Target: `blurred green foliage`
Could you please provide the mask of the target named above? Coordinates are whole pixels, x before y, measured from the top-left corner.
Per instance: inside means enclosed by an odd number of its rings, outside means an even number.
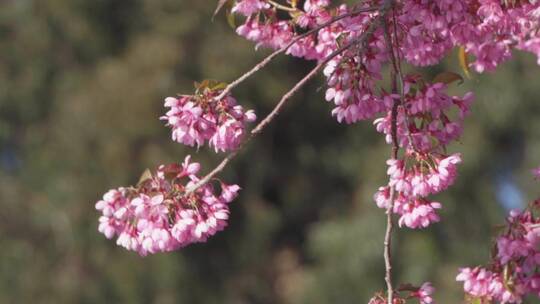
[[[384,213],[373,206],[371,196],[384,181],[388,148],[369,122],[348,126],[336,124],[321,93],[322,78],[312,83],[302,91],[268,129],[226,170],[224,179],[244,187],[239,199],[233,203],[231,226],[205,244],[195,245],[177,252],[142,258],[117,246],[97,232],[97,214],[93,205],[108,188],[135,183],[142,170],[162,163],[180,161],[189,153],[208,170],[222,157],[206,149],[188,149],[170,141],[167,128],[159,121],[164,96],[192,92],[192,82],[206,78],[230,81],[257,62],[267,51],[254,51],[253,45],[236,36],[222,15],[211,22],[215,1],[159,0],[3,0],[0,7],[0,303],[366,303],[374,292],[383,288],[382,236],[384,228]],[[496,198],[499,178],[516,182],[530,200],[538,191],[526,168],[540,164],[539,68],[531,57],[519,57],[493,74],[478,76],[453,89],[458,95],[472,88],[478,95],[462,141],[450,148],[463,153],[464,161],[457,184],[438,198],[444,203],[443,222],[423,231],[399,230],[395,244],[396,280],[418,284],[430,279],[438,289],[436,299],[443,303],[458,303],[462,298],[461,287],[454,280],[458,267],[481,263],[488,258],[492,227],[503,220],[504,213]],[[234,92],[242,103],[257,110],[260,116],[269,111],[281,95],[313,65],[296,59],[281,58]],[[461,72],[453,55],[444,66],[421,72],[431,77],[443,70]]]

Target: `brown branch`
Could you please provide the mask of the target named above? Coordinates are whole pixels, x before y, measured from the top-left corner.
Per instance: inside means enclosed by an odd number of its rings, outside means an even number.
[[[393,225],[393,211],[396,193],[395,186],[391,186],[390,191],[389,204],[386,211],[387,215],[386,232],[385,231],[384,246],[385,274],[385,279],[387,287],[387,294],[388,304],[393,304],[393,299],[394,289],[392,283],[392,271],[391,248]],[[393,142],[392,152],[391,155],[392,159],[397,159],[399,150],[399,146],[397,142],[397,112],[399,104],[399,100],[396,100],[392,108],[391,119],[391,134]]]
[[[384,241],[384,249],[385,271],[385,280],[387,287],[387,296],[388,304],[393,304],[393,299],[394,291],[392,283],[392,272],[391,251],[391,247],[393,228],[393,222],[392,211],[394,203],[395,195],[395,189],[393,186],[390,191],[390,204],[386,212],[387,214],[387,219],[385,236]]]
[[[392,40],[388,28],[387,22],[383,24],[386,43],[390,51],[390,56],[392,64],[392,77],[391,82],[393,95],[394,94],[398,93],[398,78],[400,82],[400,98],[394,102],[391,112],[391,128],[392,146],[391,159],[398,159],[399,145],[397,135],[397,122],[398,108],[403,100],[403,78],[401,72],[401,62],[395,59],[399,57],[399,53],[396,55]],[[396,193],[395,186],[391,186],[390,191],[389,204],[386,212],[387,214],[387,222],[384,243],[385,277],[387,288],[387,304],[393,304],[394,289],[392,283],[392,260],[391,249],[393,226],[393,211]],[[408,138],[413,146],[412,138],[408,132]]]
[[[324,67],[329,62],[334,58],[355,45],[362,45],[372,36],[374,31],[380,26],[385,13],[378,16],[378,17],[363,34],[354,39],[347,44],[332,53],[319,63],[291,89],[287,93],[283,95],[281,99],[271,112],[252,130],[250,135],[239,147],[224,158],[219,165],[195,184],[186,190],[186,195],[188,195],[207,183],[215,176],[221,172],[227,165],[238,153],[253,137],[262,132],[267,125],[276,117],[281,109],[290,98],[296,93]],[[380,12],[386,12],[388,9],[383,6]]]

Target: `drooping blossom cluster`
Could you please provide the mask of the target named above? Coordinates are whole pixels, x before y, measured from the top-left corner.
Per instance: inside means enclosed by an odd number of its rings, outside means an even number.
[[[419,304],[436,304],[432,296],[435,291],[435,289],[430,282],[426,282],[419,287],[415,287],[409,284],[402,286],[398,289],[399,293],[394,295],[393,303],[400,304],[406,303],[408,299],[417,299]],[[387,304],[388,300],[383,293],[379,293],[372,297],[368,303],[369,304]]]
[[[529,294],[540,297],[540,218],[537,213],[540,209],[540,200],[536,200],[526,211],[512,211],[507,219],[507,225],[504,232],[498,236],[492,255],[492,259],[487,267],[461,268],[456,280],[463,282],[465,291],[472,304],[475,300],[480,303],[522,303],[523,298]]]
[[[229,210],[228,203],[235,199],[240,188],[236,185],[227,185],[219,181],[221,191],[217,192],[213,184],[207,184],[188,194],[188,188],[199,181],[198,173],[200,169],[200,164],[191,162],[188,155],[182,164],[161,165],[155,174],[146,174],[136,187],[123,187],[108,191],[101,200],[96,203],[96,207],[102,214],[99,220],[98,230],[109,239],[117,237],[117,244],[129,250],[137,251],[142,256],[159,252],[169,252],[185,246],[192,243],[203,242],[209,237],[222,230],[226,227],[229,216]]]
[[[459,153],[447,155],[445,146],[461,135],[463,121],[468,112],[473,96],[469,93],[462,98],[456,96],[450,97],[445,93],[446,85],[442,83],[428,84],[422,82],[416,77],[409,77],[405,80],[403,102],[397,109],[396,122],[397,127],[396,138],[400,147],[404,148],[403,158],[399,159],[391,159],[387,161],[389,167],[387,171],[390,178],[388,186],[381,187],[374,197],[377,204],[380,208],[388,208],[390,203],[390,187],[395,189],[393,212],[400,215],[399,224],[412,228],[425,228],[430,224],[440,220],[436,210],[442,208],[440,203],[429,200],[428,196],[442,192],[455,182],[457,171],[457,165],[462,161]],[[388,110],[386,117],[374,120],[378,131],[386,135],[386,141],[392,144],[392,111]],[[458,114],[451,115],[452,110]]]
[[[354,51],[344,53],[342,56],[338,56],[329,62],[323,72],[327,78],[328,89],[326,91],[326,100],[334,103],[335,107],[332,111],[332,115],[340,122],[344,122],[348,124],[354,123],[362,120],[373,119],[378,115],[390,109],[396,97],[388,94],[380,94],[376,83],[382,79],[381,70],[382,66],[388,59],[388,53],[384,41],[380,40],[365,51],[364,56],[354,55]],[[379,37],[383,37],[383,33],[376,33]]]
[[[256,120],[256,116],[253,110],[244,111],[243,107],[237,104],[236,99],[229,94],[220,100],[216,100],[221,91],[207,86],[198,88],[196,95],[184,95],[177,97],[169,97],[165,99],[165,107],[171,108],[161,119],[166,121],[168,126],[172,127],[172,139],[177,142],[190,146],[194,146],[201,147],[206,141],[217,152],[235,150],[239,145],[245,134],[245,125]]]

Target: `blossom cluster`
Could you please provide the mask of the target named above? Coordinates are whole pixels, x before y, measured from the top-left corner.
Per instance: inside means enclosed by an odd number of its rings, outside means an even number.
[[[256,116],[253,110],[244,111],[243,107],[237,104],[236,99],[229,94],[222,99],[216,100],[221,91],[204,88],[195,94],[188,96],[184,95],[177,97],[169,97],[165,99],[165,105],[169,110],[161,119],[166,121],[168,126],[172,128],[172,139],[177,142],[190,146],[202,146],[206,142],[218,152],[234,150],[239,146],[245,134],[245,125],[256,120]]]
[[[461,136],[463,121],[468,112],[473,96],[469,93],[462,98],[455,96],[450,97],[445,93],[446,85],[442,83],[427,84],[419,81],[418,77],[406,77],[404,85],[404,95],[397,110],[396,121],[397,128],[396,133],[397,144],[405,150],[402,159],[391,159],[387,161],[388,167],[387,172],[390,178],[388,185],[380,188],[374,197],[375,201],[380,208],[390,208],[390,187],[395,188],[393,211],[400,215],[399,224],[412,228],[424,228],[440,219],[436,210],[441,208],[441,203],[428,200],[428,196],[441,192],[454,183],[457,173],[457,166],[461,161],[460,153],[446,154],[446,145]],[[386,135],[386,141],[392,144],[392,110],[387,110],[386,116],[375,120],[374,123],[378,131]],[[453,116],[448,113],[453,111],[458,113]]]
[[[117,237],[117,244],[129,250],[137,251],[142,256],[159,252],[169,252],[185,246],[192,243],[203,242],[209,237],[222,230],[226,227],[229,216],[229,210],[228,203],[235,199],[240,188],[236,185],[227,185],[220,182],[220,192],[216,192],[215,186],[206,184],[189,194],[189,188],[199,181],[197,174],[200,169],[200,164],[189,161],[191,156],[187,156],[182,164],[161,165],[155,174],[144,176],[136,187],[124,187],[108,191],[101,200],[96,203],[96,207],[102,214],[99,220],[98,230],[109,239]]]
[[[454,154],[449,156],[427,155],[415,154],[417,155],[411,155],[404,160],[387,160],[389,167],[387,172],[390,177],[389,185],[378,189],[380,190],[374,195],[374,199],[379,207],[386,209],[390,207],[391,193],[391,187],[395,188],[394,199],[393,212],[400,215],[399,223],[400,227],[404,225],[410,228],[424,228],[435,222],[440,220],[436,210],[441,208],[441,203],[432,201],[427,198],[430,194],[435,194],[444,190],[452,184],[456,177],[456,165],[461,162],[460,154]]]
[[[486,0],[438,0],[432,1],[400,0],[395,3],[392,16],[396,21],[396,27],[390,29],[394,43],[407,62],[417,66],[435,65],[456,46],[464,47],[465,51],[476,58],[469,64],[479,72],[494,70],[497,65],[510,57],[512,48],[531,52],[538,56],[540,64],[540,2],[532,0],[514,1]],[[305,0],[303,7],[292,6],[286,10],[291,17],[284,17],[276,12],[283,8],[268,0],[237,0],[233,7],[233,12],[237,12],[247,17],[244,23],[237,28],[237,33],[261,46],[275,48],[280,48],[291,42],[303,29],[315,27],[329,21],[334,17],[369,8],[377,8],[381,1],[365,1],[353,6],[342,4],[334,8],[330,7],[330,0]],[[354,37],[365,31],[367,24],[381,12],[368,10],[340,20],[310,36],[303,38],[295,43],[288,52],[294,56],[320,60],[339,47],[340,41]],[[366,45],[366,49],[378,49],[381,35],[374,35],[373,39]]]
[[[416,299],[421,304],[434,304],[435,302],[432,296],[435,290],[435,289],[430,282],[426,282],[419,287],[416,287],[409,285],[402,286],[399,288],[400,294],[396,294],[394,297],[393,303],[398,304],[403,304],[407,302],[407,299]],[[367,304],[387,304],[388,302],[387,298],[384,295],[384,293],[380,293],[373,296]],[[401,293],[407,293],[405,298]]]
[[[304,4],[304,11],[294,7],[291,19],[283,20],[278,17],[278,12],[271,2],[263,0],[242,0],[236,2],[233,11],[237,11],[247,17],[244,23],[237,28],[236,32],[240,35],[251,41],[255,42],[257,47],[267,47],[277,49],[281,48],[289,44],[297,35],[297,29],[302,29],[311,28],[320,24],[328,22],[331,18],[331,12],[325,8],[330,4],[330,0],[307,0]],[[335,26],[331,26],[322,30],[318,36],[311,35],[299,40],[288,49],[287,53],[297,57],[302,57],[309,60],[317,59],[318,60],[323,59],[328,53],[329,49],[324,45],[335,45],[335,36],[330,28]]]
[[[416,66],[435,65],[455,47],[460,47],[466,52],[464,64],[480,72],[493,70],[498,64],[510,57],[512,48],[529,51],[537,55],[540,63],[540,1],[460,0],[439,0],[433,1],[399,0],[395,4],[387,21],[389,39],[385,39],[384,29],[380,26],[360,48],[342,53],[331,60],[324,71],[327,78],[326,100],[334,102],[335,107],[331,112],[339,122],[352,123],[362,120],[373,119],[378,115],[388,112],[395,96],[385,93],[380,87],[382,67],[390,62],[391,50],[406,62]],[[342,46],[364,34],[380,13],[379,8],[381,1],[365,1],[353,6],[342,4],[332,8],[330,0],[306,0],[301,8],[293,5],[286,10],[290,15],[279,14],[280,7],[272,1],[262,0],[238,0],[232,9],[246,16],[245,22],[236,29],[238,34],[256,43],[257,47],[282,48],[290,44],[287,53],[304,59],[321,61]],[[454,100],[437,96],[419,97],[410,114],[426,112],[429,100],[435,98],[444,103]],[[455,123],[445,123],[441,136],[443,143],[447,143],[458,136],[461,130]],[[313,29],[339,17],[337,21],[317,30],[311,35],[299,37],[306,29]],[[444,86],[436,84],[425,93],[444,95]],[[420,144],[428,144],[424,135],[418,133]],[[466,96],[463,101],[467,103],[471,99]],[[439,128],[433,123],[431,128]],[[471,54],[475,59],[468,59]]]
[[[521,303],[524,297],[529,294],[540,296],[540,217],[534,214],[539,210],[538,201],[531,205],[531,210],[521,211],[512,211],[507,219],[507,226],[504,232],[497,238],[491,262],[488,267],[461,268],[456,280],[463,282],[465,291],[472,301],[476,301],[480,303]]]

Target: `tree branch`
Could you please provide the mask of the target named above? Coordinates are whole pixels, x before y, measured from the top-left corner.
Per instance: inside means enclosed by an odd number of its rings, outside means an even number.
[[[400,82],[400,98],[394,101],[391,113],[391,128],[392,146],[391,159],[398,159],[399,148],[399,144],[397,136],[397,120],[398,108],[403,100],[403,78],[401,72],[400,61],[396,60],[396,56],[398,59],[400,53],[396,54],[389,30],[387,22],[383,24],[386,43],[390,51],[390,56],[392,64],[392,93],[394,94],[398,93],[398,78]],[[395,186],[391,186],[390,191],[389,205],[386,211],[387,215],[387,222],[384,243],[385,276],[387,288],[387,304],[393,304],[393,300],[394,290],[392,282],[392,268],[391,249],[393,226],[393,211],[396,193]],[[412,146],[413,143],[410,134],[408,134]]]
[[[386,211],[387,215],[386,232],[385,231],[384,246],[385,274],[385,279],[387,287],[387,294],[388,304],[393,304],[393,299],[394,289],[392,283],[392,271],[391,248],[393,225],[393,211],[396,193],[395,186],[391,186],[390,191],[389,204]],[[397,139],[397,110],[400,102],[399,100],[395,100],[392,110],[391,117],[391,128],[393,144],[391,155],[392,159],[397,159],[399,150]]]
[[[221,172],[227,165],[238,153],[253,137],[262,132],[267,125],[275,118],[281,109],[290,98],[311,79],[329,62],[334,58],[355,45],[362,45],[369,39],[370,39],[376,29],[380,27],[385,15],[389,8],[389,4],[392,0],[386,0],[380,10],[381,14],[377,18],[362,35],[357,37],[344,46],[335,51],[320,62],[290,90],[285,94],[271,112],[252,130],[250,135],[239,147],[224,158],[219,165],[195,184],[186,189],[186,196],[192,193],[202,186],[209,182],[212,178]],[[239,80],[250,73],[251,71],[239,78]],[[230,84],[233,85],[236,81]]]

